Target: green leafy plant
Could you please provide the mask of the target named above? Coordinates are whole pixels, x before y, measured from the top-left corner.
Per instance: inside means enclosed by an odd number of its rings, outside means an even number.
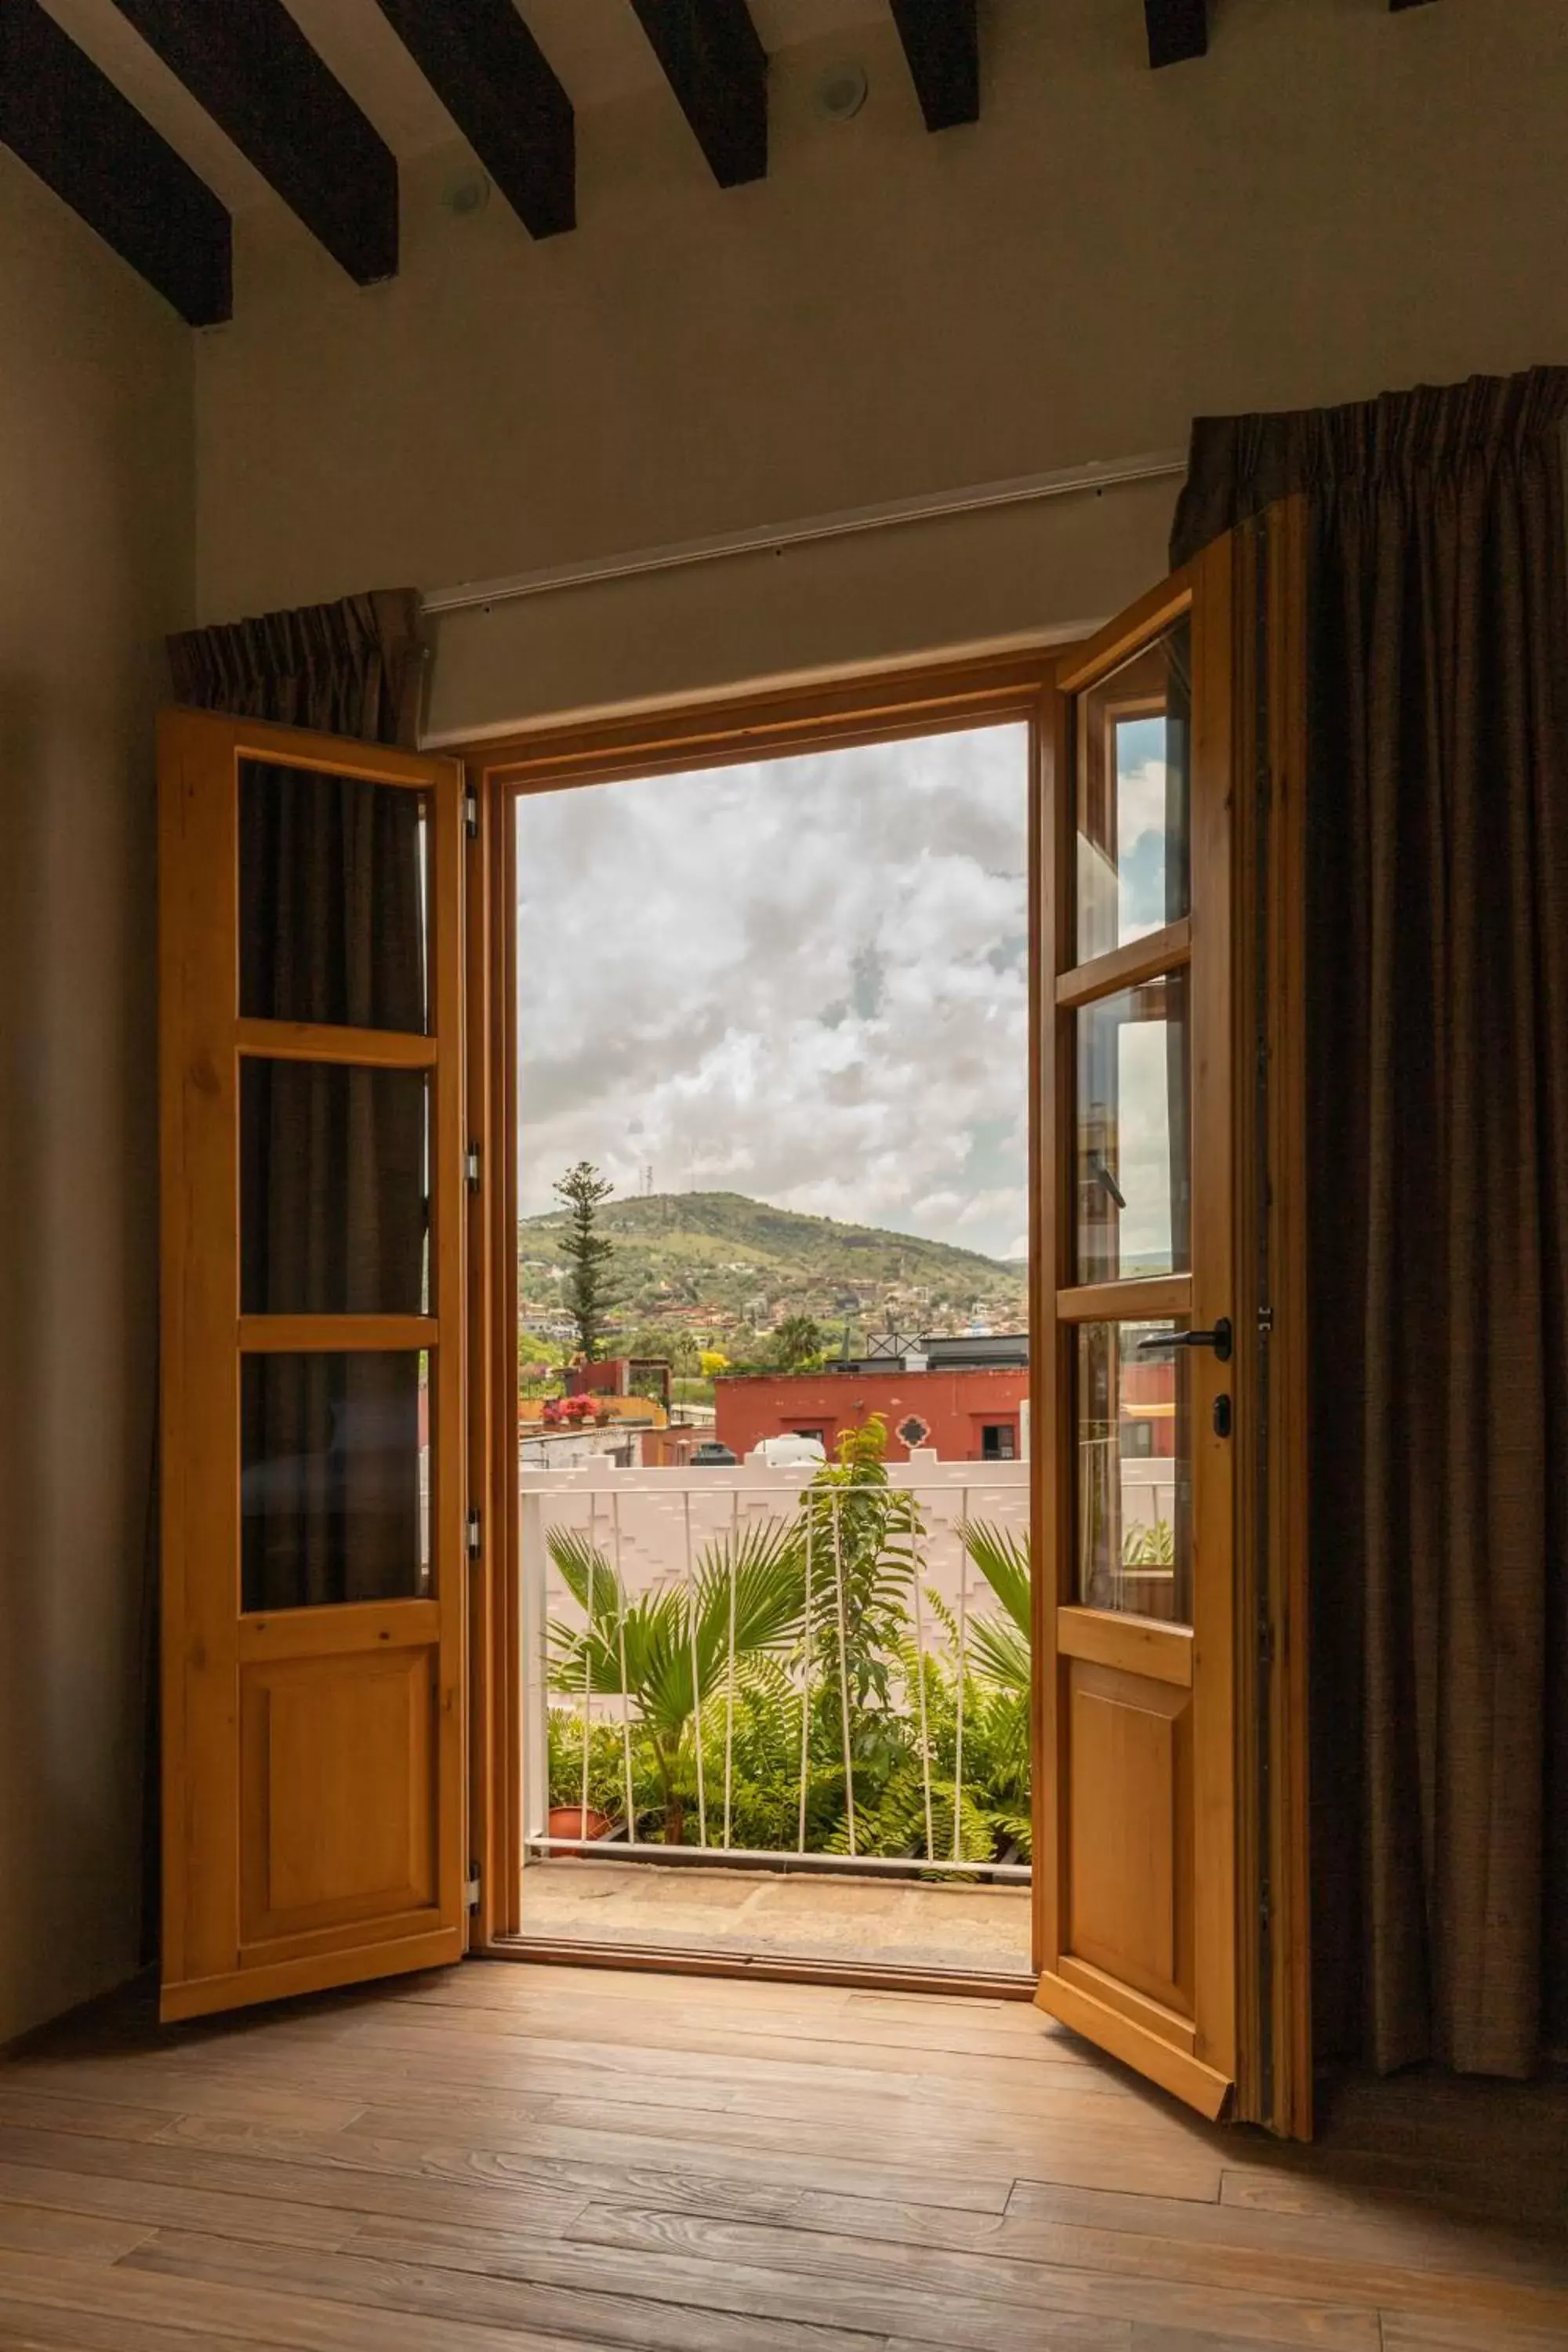
[[[881,1415],[873,1414],[864,1424],[840,1432],[837,1462],[819,1469],[802,1496],[801,1549],[810,1572],[808,1667],[817,1696],[819,1743],[823,1755],[854,1768],[857,1780],[891,1769],[903,1753],[907,1738],[892,1676],[911,1624],[911,1604],[922,1524],[914,1495],[890,1486],[885,1461],[887,1429]]]
[[[746,1850],[787,1853],[798,1843],[802,1699],[785,1661],[770,1654],[745,1660],[738,1675],[733,1715],[723,1705],[704,1715],[705,1783],[710,1826],[716,1831],[724,1819],[728,1799],[729,1843]],[[811,1844],[814,1825],[807,1821],[807,1843]]]
[[[748,1690],[748,1674],[762,1654],[787,1650],[800,1629],[805,1605],[803,1558],[798,1528],[793,1523],[773,1521],[728,1531],[702,1548],[689,1583],[661,1585],[632,1601],[605,1550],[579,1530],[553,1528],[546,1539],[552,1562],[584,1616],[582,1624],[551,1623],[552,1687],[585,1702],[595,1696],[625,1697],[634,1723],[647,1742],[656,1775],[664,1843],[682,1844],[696,1776],[696,1723],[700,1713],[707,1733],[715,1704],[726,1720]]]
[[[587,1808],[616,1821],[626,1821],[626,1742],[620,1725],[595,1722],[587,1727]],[[547,1719],[549,1805],[576,1810],[584,1804],[584,1720],[579,1712],[552,1706]],[[658,1791],[647,1742],[639,1730],[632,1740],[633,1772],[632,1821],[627,1826],[627,1835],[635,1833],[635,1817],[658,1801]]]
[[[952,1661],[918,1650],[911,1640],[901,1645],[900,1665],[910,1701],[903,1748],[874,1789],[857,1803],[853,1843],[847,1818],[835,1832],[830,1844],[835,1851],[921,1859],[985,1861],[994,1856],[994,1837],[966,1783],[956,1776],[959,1675]]]
[[[637,1327],[619,1345],[620,1352],[634,1360],[666,1360],[677,1376],[695,1376],[698,1369],[699,1347],[690,1332],[679,1327],[669,1328],[652,1323]]]
[[[630,1769],[631,1831],[684,1843],[697,1816],[705,1843],[760,1852],[833,1852],[984,1864],[1030,1853],[1030,1565],[1027,1536],[975,1520],[960,1528],[961,1539],[999,1609],[969,1605],[963,1627],[931,1585],[921,1584],[921,1624],[916,1623],[916,1581],[925,1532],[914,1496],[890,1485],[885,1464],[886,1430],[876,1420],[841,1440],[838,1461],[815,1476],[794,1519],[732,1534],[706,1548],[691,1581],[628,1600],[605,1551],[580,1532],[552,1531],[550,1556],[582,1614],[577,1625],[552,1624],[552,1686],[563,1697],[623,1696],[630,1701],[626,1723],[591,1723],[587,1735],[588,1803],[613,1817],[625,1817]],[[551,1712],[551,1800],[574,1806],[583,1791],[584,1715],[562,1705]]]
[[[1150,1527],[1127,1528],[1124,1532],[1121,1548],[1121,1559],[1123,1567],[1172,1567],[1174,1562],[1174,1536],[1170,1522],[1158,1518]]]
[[[1031,1851],[1032,1572],[1029,1535],[983,1521],[965,1521],[959,1530],[968,1554],[1002,1606],[1003,1614],[977,1613],[969,1621],[967,1650],[980,1670],[965,1756],[965,1777],[981,1792],[977,1799],[1000,1839],[1027,1859]]]
[[[943,1634],[944,1649],[920,1651],[911,1640],[903,1643],[900,1665],[908,1699],[906,1748],[868,1804],[857,1807],[856,1852],[984,1864],[1009,1849],[1027,1858],[1030,1842],[1029,1793],[1030,1757],[1028,1689],[1009,1690],[975,1667],[973,1619],[962,1642],[953,1612],[931,1591],[924,1601]],[[833,1834],[833,1849],[850,1851],[847,1822]]]
[[[772,1349],[773,1360],[779,1370],[786,1373],[816,1370],[821,1361],[825,1344],[822,1329],[816,1319],[808,1314],[795,1312],[784,1316],[773,1336]]]

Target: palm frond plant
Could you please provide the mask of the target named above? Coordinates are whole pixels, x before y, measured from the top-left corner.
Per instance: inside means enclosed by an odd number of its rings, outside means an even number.
[[[1170,1522],[1157,1518],[1151,1526],[1129,1528],[1123,1534],[1121,1559],[1123,1567],[1172,1567],[1174,1561],[1174,1536]]]
[[[551,1562],[583,1615],[581,1623],[550,1622],[551,1686],[579,1702],[589,1720],[595,1697],[621,1698],[626,1705],[635,1753],[637,1733],[646,1738],[657,1777],[663,1843],[683,1844],[691,1794],[703,1795],[697,1752],[698,1724],[715,1705],[727,1716],[743,1691],[747,1666],[766,1653],[787,1654],[798,1636],[805,1610],[804,1555],[799,1528],[793,1522],[771,1521],[731,1529],[702,1547],[691,1577],[630,1599],[609,1555],[584,1531],[556,1527],[546,1536]]]
[[[1010,1689],[978,1674],[973,1679],[967,1705],[963,1756],[963,1786],[978,1815],[986,1822],[994,1841],[993,1853],[1005,1860],[1010,1853],[1027,1862],[1032,1848],[1030,1701],[1027,1690]]]
[[[1030,1852],[1031,1727],[1032,1692],[1029,1667],[1028,1538],[988,1530],[1014,1574],[999,1570],[1009,1600],[1006,1621],[971,1612],[963,1641],[953,1612],[936,1593],[930,1596],[934,1613],[947,1633],[950,1658],[927,1662],[936,1669],[924,1710],[936,1758],[953,1777],[971,1823],[984,1824],[994,1842],[984,1851],[973,1839],[952,1858],[998,1857],[1010,1845],[1027,1859]],[[961,1740],[958,1701],[963,1702]]]
[[[962,1524],[959,1534],[972,1560],[1002,1606],[1002,1614],[977,1612],[968,1622],[968,1651],[978,1671],[966,1741],[965,1778],[984,1792],[980,1800],[999,1838],[1027,1860],[1031,1850],[1032,1571],[1029,1534],[974,1519]]]
[[[1030,1690],[1032,1634],[1030,1547],[1027,1533],[1000,1528],[986,1521],[962,1522],[959,1531],[965,1550],[1002,1605],[1005,1616],[978,1614],[970,1622],[969,1645],[986,1673],[1005,1688],[1026,1695]]]

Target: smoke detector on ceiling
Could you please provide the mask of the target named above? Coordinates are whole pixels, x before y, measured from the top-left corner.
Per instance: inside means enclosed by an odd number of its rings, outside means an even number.
[[[828,68],[817,79],[815,89],[815,110],[822,119],[832,121],[843,121],[852,119],[861,109],[868,94],[868,83],[865,68],[858,63],[849,62]]]

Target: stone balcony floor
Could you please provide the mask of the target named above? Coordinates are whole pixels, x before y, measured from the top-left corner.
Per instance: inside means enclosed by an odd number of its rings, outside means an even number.
[[[832,1874],[556,1857],[528,1864],[523,1872],[521,1921],[523,1937],[586,1943],[611,1948],[717,1953],[731,1957],[821,1960],[847,1966],[919,1968],[973,1974],[1030,1974],[1030,1892],[1025,1885],[1000,1886]]]

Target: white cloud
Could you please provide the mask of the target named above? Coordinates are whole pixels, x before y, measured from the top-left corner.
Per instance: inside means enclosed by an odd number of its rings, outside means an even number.
[[[552,1179],[574,1159],[591,1158],[626,1192],[651,1163],[656,1191],[732,1188],[793,1208],[922,1233],[1000,1255],[1016,1255],[1026,1218],[1026,730],[1012,726],[531,797],[519,803],[521,1165],[524,1213],[552,1205]]]
[[[1175,1036],[1164,1019],[1127,1022],[1119,1032],[1118,1181],[1128,1204],[1119,1220],[1122,1260],[1144,1267],[1169,1267],[1172,1245],[1171,1194],[1170,1071]]]
[[[1166,823],[1168,769],[1164,757],[1151,755],[1121,768],[1118,778],[1118,822],[1121,841],[1126,847],[1132,847],[1147,835],[1157,835],[1163,839]]]

